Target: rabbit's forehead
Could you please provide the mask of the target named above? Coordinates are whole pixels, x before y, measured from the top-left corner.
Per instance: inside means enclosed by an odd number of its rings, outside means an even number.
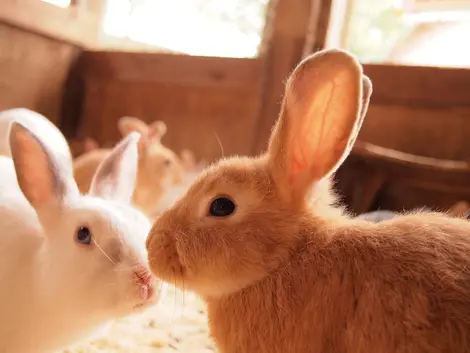
[[[207,169],[205,173],[199,179],[197,183],[198,187],[209,191],[212,189],[219,189],[223,186],[235,189],[240,188],[262,187],[266,184],[270,182],[269,176],[265,168],[261,165],[256,160],[248,158],[232,158],[230,159],[223,160]]]
[[[268,173],[256,163],[249,159],[235,159],[224,161],[209,168],[196,182],[187,193],[187,198],[180,203],[185,206],[190,217],[196,216],[202,216],[207,213],[207,208],[214,198],[224,196],[232,198],[236,204],[252,207],[258,206],[269,192],[271,185],[270,179]]]
[[[131,206],[98,198],[88,197],[84,197],[76,208],[81,211],[84,222],[88,223],[90,227],[96,227],[103,231],[108,230],[113,233],[123,241],[129,237],[142,237],[146,236],[150,228],[150,223],[147,217]]]

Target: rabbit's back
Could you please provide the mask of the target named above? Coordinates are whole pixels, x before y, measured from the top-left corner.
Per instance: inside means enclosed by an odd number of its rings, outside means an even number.
[[[302,353],[325,352],[381,352],[385,353],[408,352],[467,352],[470,346],[470,240],[470,225],[464,220],[444,220],[442,215],[429,215],[420,220],[412,215],[382,224],[357,225],[355,229],[350,227],[331,229],[332,238],[326,242],[309,235],[298,247],[298,253],[287,264],[256,284],[226,298],[208,301],[212,332],[223,352],[235,352],[237,345],[245,348],[242,352],[297,352]],[[251,332],[257,332],[264,338],[260,341]],[[273,342],[269,347],[263,346],[263,342]]]

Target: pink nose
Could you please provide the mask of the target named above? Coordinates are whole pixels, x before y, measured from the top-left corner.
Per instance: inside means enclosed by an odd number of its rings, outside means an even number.
[[[148,270],[142,267],[141,267],[134,269],[134,275],[138,283],[144,285],[144,286],[149,285],[151,279],[151,275]]]

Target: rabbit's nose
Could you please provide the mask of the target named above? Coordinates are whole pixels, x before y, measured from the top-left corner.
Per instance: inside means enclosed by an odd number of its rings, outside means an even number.
[[[138,284],[145,286],[149,285],[151,280],[152,276],[148,270],[146,268],[142,267],[137,267],[139,268],[134,269],[134,276]]]

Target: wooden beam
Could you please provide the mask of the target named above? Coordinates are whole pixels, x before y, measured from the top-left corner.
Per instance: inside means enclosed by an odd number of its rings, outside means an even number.
[[[253,153],[259,153],[264,150],[273,125],[279,114],[280,104],[284,91],[285,81],[291,72],[303,57],[316,49],[320,49],[324,46],[331,4],[331,0],[277,0],[272,26],[270,30],[270,40],[263,58],[264,62],[264,87],[262,97],[262,105],[260,113],[256,139],[253,144]]]
[[[85,48],[93,48],[96,46],[100,25],[99,16],[85,7],[75,6],[68,8],[61,8],[54,5],[36,0],[3,0],[0,9],[0,21],[19,28],[48,37],[73,44]]]
[[[128,82],[153,82],[175,84],[183,86],[216,87],[221,88],[256,87],[255,83],[260,81],[262,66],[261,58],[227,58],[166,54],[144,53],[111,52],[107,51],[85,51],[81,58],[81,66],[84,76]]]

